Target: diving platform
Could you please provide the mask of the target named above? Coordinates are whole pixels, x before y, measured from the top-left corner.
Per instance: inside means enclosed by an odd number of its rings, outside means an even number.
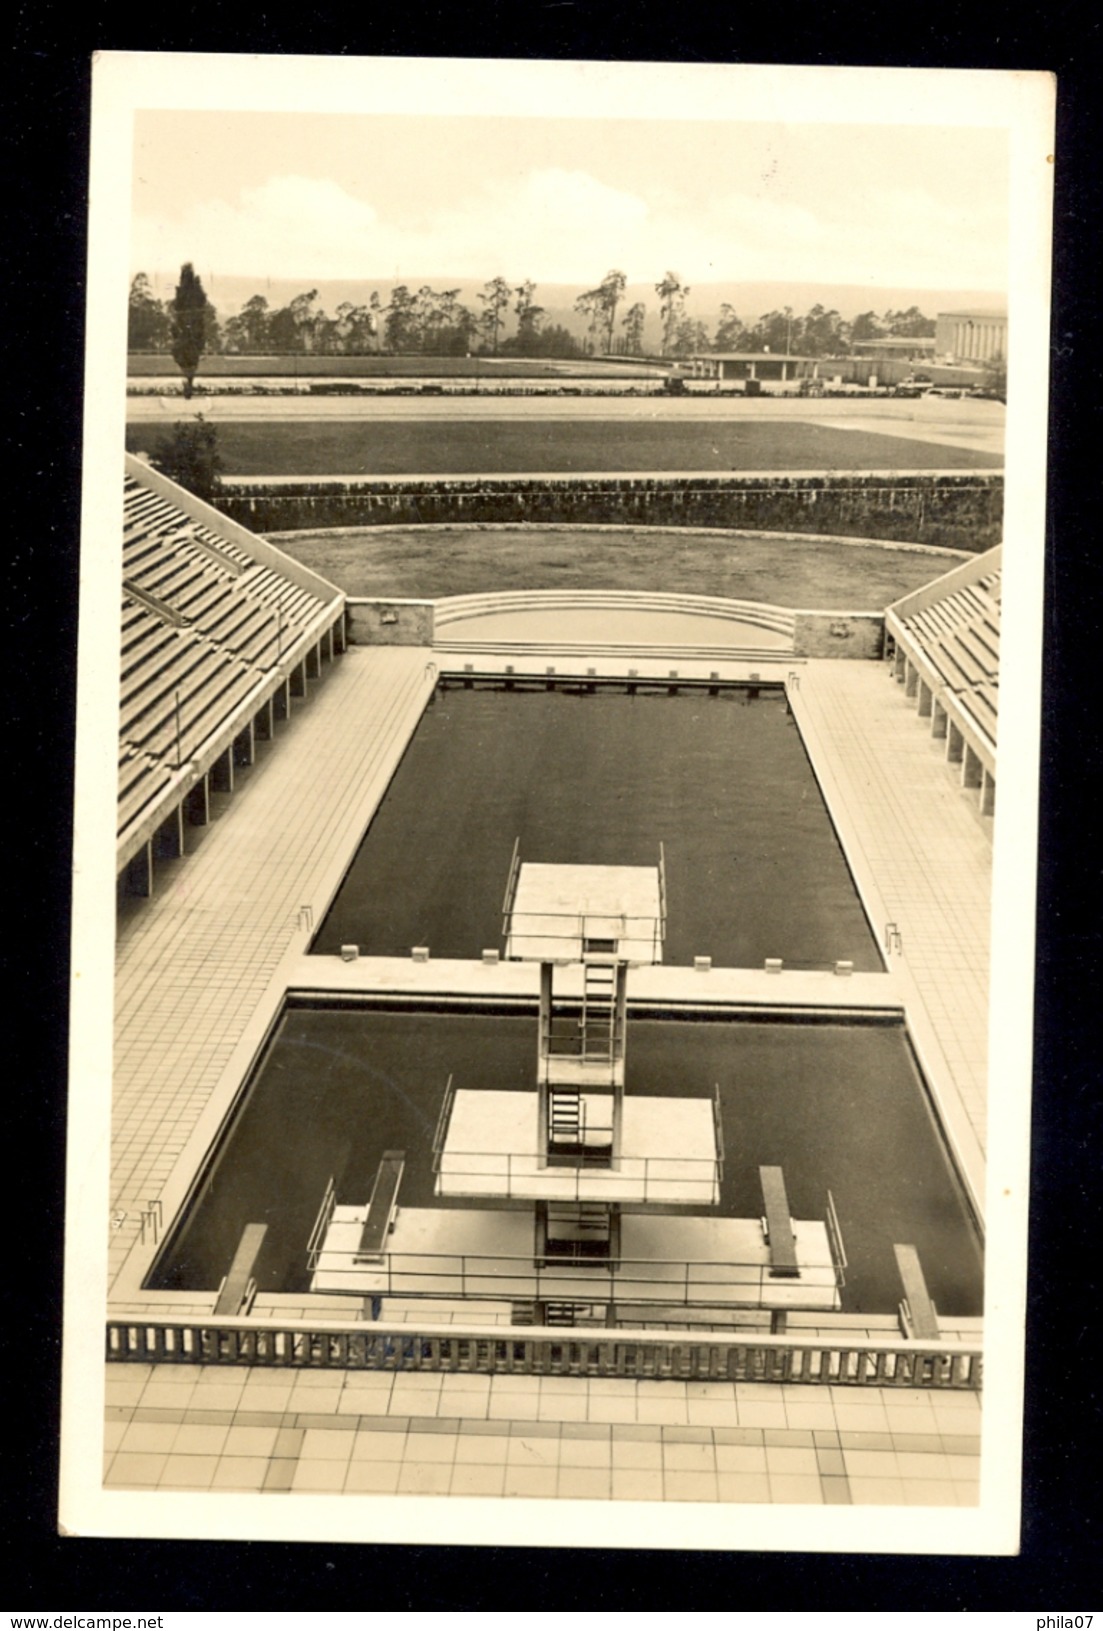
[[[383,1258],[369,1262],[357,1259],[366,1208],[336,1205],[311,1261],[312,1292],[372,1298],[386,1297],[619,1304],[647,1306],[839,1311],[845,1262],[829,1221],[793,1220],[798,1272],[780,1279],[773,1272],[761,1220],[622,1214],[619,1219],[619,1249],[616,1255],[553,1255],[548,1244],[540,1254],[531,1210],[423,1208],[398,1210]]]
[[[602,954],[635,966],[661,963],[665,917],[663,867],[639,867],[520,863],[515,850],[502,912],[506,959],[560,964],[585,961],[589,956]]]
[[[617,1106],[613,1094],[547,1095],[505,1091],[459,1090],[452,1097],[435,1153],[435,1194],[443,1198],[491,1198],[525,1201],[582,1200],[612,1204],[718,1205],[723,1160],[716,1101],[708,1098],[680,1099],[627,1094]],[[555,1122],[557,1097],[577,1101],[573,1126]],[[560,1114],[564,1120],[571,1114],[569,1105]]]

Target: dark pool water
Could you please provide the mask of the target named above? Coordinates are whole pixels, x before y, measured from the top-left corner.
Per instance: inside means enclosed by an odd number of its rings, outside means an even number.
[[[436,692],[316,938],[313,951],[335,954],[343,943],[355,943],[370,955],[407,955],[413,945],[427,945],[435,957],[470,958],[502,945],[500,909],[515,838],[520,838],[522,859],[552,863],[654,865],[665,846],[668,910],[665,961],[683,965],[704,954],[721,966],[759,966],[767,956],[798,964],[851,960],[860,971],[881,968],[878,952],[805,751],[781,692],[661,695],[534,693],[452,690]]]
[[[720,1212],[731,1217],[760,1215],[759,1164],[783,1166],[794,1216],[823,1218],[827,1188],[834,1196],[850,1263],[843,1307],[864,1312],[894,1312],[901,1295],[892,1249],[894,1241],[916,1244],[934,1300],[945,1315],[976,1315],[983,1309],[980,1246],[901,1027],[729,1021],[673,1022],[638,1020],[629,1026],[628,1091],[676,1096],[708,1096],[719,1082],[727,1155]],[[209,1166],[190,1214],[170,1238],[149,1284],[159,1289],[214,1291],[225,1274],[242,1231],[249,1221],[270,1225],[256,1276],[262,1290],[300,1292],[307,1288],[306,1243],[330,1175],[342,1202],[364,1203],[383,1150],[400,1147],[408,1155],[401,1202],[412,1207],[432,1204],[431,1140],[448,1074],[457,1086],[530,1091],[536,1063],[533,1018],[296,1009],[286,1013],[226,1137]]]

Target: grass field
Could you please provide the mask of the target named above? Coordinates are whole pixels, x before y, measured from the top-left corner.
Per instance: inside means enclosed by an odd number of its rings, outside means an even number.
[[[287,553],[331,580],[350,595],[431,598],[497,589],[638,589],[744,598],[799,608],[878,610],[899,596],[926,583],[955,564],[953,558],[801,538],[772,538],[752,534],[712,536],[645,527],[593,532],[533,528],[493,530],[461,528],[392,529],[376,528],[271,536]]]
[[[252,377],[353,378],[403,377],[414,378],[528,378],[558,376],[602,378],[637,377],[646,364],[623,361],[603,363],[588,359],[543,359],[421,356],[412,354],[399,356],[375,355],[348,356],[292,355],[216,355],[203,357],[198,378]],[[179,371],[170,355],[135,353],[127,356],[127,373],[129,378],[179,377]]]
[[[802,471],[999,469],[1001,457],[961,447],[796,420],[580,420],[523,418],[488,420],[268,420],[252,423],[231,420],[218,423],[218,442],[227,475],[439,475],[528,473]],[[127,451],[150,451],[166,432],[159,424],[138,423],[127,426]]]

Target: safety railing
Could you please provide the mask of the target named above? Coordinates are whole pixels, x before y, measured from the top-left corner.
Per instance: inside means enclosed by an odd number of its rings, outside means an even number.
[[[108,1362],[377,1371],[731,1381],[931,1390],[980,1390],[983,1364],[980,1344],[816,1335],[807,1337],[748,1334],[661,1334],[624,1329],[564,1338],[563,1332],[539,1328],[433,1330],[401,1325],[246,1318],[155,1317],[147,1320],[109,1319],[106,1326],[106,1358]]]
[[[587,1130],[593,1149],[566,1150],[553,1146],[554,1164],[545,1164],[542,1155],[510,1152],[434,1151],[433,1169],[450,1193],[491,1194],[520,1199],[595,1199],[598,1186],[603,1199],[614,1202],[714,1205],[723,1173],[720,1158],[659,1156],[633,1158],[620,1155],[614,1163],[608,1153],[613,1131],[591,1124]],[[608,1142],[600,1143],[607,1130]]]
[[[618,945],[615,955],[628,962],[641,960],[641,950],[652,961],[660,961],[664,922],[662,916],[593,912],[587,913],[546,911],[520,912],[509,908],[503,913],[502,934],[508,941],[527,940],[557,943],[616,941]],[[632,951],[624,949],[627,942]]]
[[[367,1271],[352,1251],[324,1251],[325,1267],[330,1272],[360,1270],[367,1295],[382,1296],[554,1301],[571,1298],[681,1307],[729,1305],[744,1308],[819,1308],[839,1310],[840,1270],[835,1262],[806,1266],[783,1283],[773,1276],[769,1262],[726,1262],[709,1260],[597,1259],[542,1265],[530,1254],[446,1253],[405,1253],[391,1250]]]
[[[319,1254],[332,1218],[336,1203],[335,1179],[332,1175],[328,1181],[324,1195],[307,1243],[307,1263],[311,1273],[316,1268]]]

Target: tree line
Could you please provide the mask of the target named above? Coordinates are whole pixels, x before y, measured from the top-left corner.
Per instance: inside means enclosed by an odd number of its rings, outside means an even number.
[[[172,353],[187,378],[190,371],[175,353],[219,354],[367,355],[381,352],[449,356],[477,353],[518,357],[643,356],[647,304],[638,300],[622,311],[627,284],[624,272],[613,268],[594,288],[578,295],[573,308],[584,324],[581,336],[548,319],[548,311],[536,301],[537,286],[530,278],[517,285],[498,275],[476,294],[477,310],[459,301],[460,289],[438,290],[397,285],[386,304],[375,290],[365,303],[343,302],[332,316],[319,306],[317,289],[306,290],[276,309],[259,293],[247,300],[238,314],[220,318],[190,263],[184,266],[172,301],[157,300],[146,273],[137,273],[129,290],[128,347],[132,352]],[[669,269],[656,284],[661,357],[675,357],[710,351],[788,352],[816,356],[846,356],[857,342],[882,338],[933,337],[936,324],[914,306],[902,311],[866,312],[849,321],[818,303],[803,315],[786,306],[745,323],[729,303],[722,303],[714,329],[687,310],[690,287]]]

